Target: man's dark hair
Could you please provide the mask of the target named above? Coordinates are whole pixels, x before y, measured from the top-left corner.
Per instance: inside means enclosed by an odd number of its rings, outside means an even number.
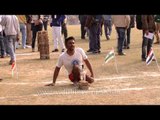
[[[71,36],[65,39],[65,45],[67,45],[67,42],[70,40],[74,40],[75,42],[75,38],[72,36]]]

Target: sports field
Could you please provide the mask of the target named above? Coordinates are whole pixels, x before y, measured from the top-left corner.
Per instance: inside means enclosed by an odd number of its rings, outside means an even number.
[[[95,54],[87,53],[89,59],[92,65],[95,76],[95,82],[89,86],[89,90],[78,90],[68,79],[66,70],[62,67],[59,75],[57,79],[56,86],[44,86],[47,84],[52,82],[53,73],[57,60],[57,59],[61,52],[53,53],[51,52],[53,49],[53,43],[52,39],[51,28],[48,26],[49,30],[48,32],[50,43],[50,59],[46,60],[40,60],[40,54],[38,51],[32,52],[31,48],[25,49],[20,48],[16,50],[17,64],[17,71],[14,72],[14,77],[12,77],[11,72],[11,67],[12,66],[8,65],[10,58],[8,57],[0,60],[0,75],[3,79],[0,83],[0,105],[113,105],[117,104],[128,105],[142,105],[146,105],[150,104],[155,105],[160,104],[160,72],[158,66],[160,63],[160,45],[153,45],[153,49],[158,62],[153,61],[147,67],[146,63],[141,61],[142,32],[133,27],[131,34],[131,42],[130,49],[125,49],[126,56],[118,56],[116,52],[117,41],[116,38],[117,38],[116,33],[114,27],[112,32],[111,39],[107,41],[104,34],[104,28],[103,30],[103,34],[101,38],[101,54]],[[69,36],[74,36],[76,39],[76,47],[82,47],[86,52],[88,49],[88,37],[84,40],[80,39],[80,25],[68,25],[68,32]],[[115,59],[110,60],[108,63],[104,64],[105,55],[114,47],[116,55]],[[115,60],[116,58],[117,71],[115,65]],[[86,72],[87,70],[85,66]]]

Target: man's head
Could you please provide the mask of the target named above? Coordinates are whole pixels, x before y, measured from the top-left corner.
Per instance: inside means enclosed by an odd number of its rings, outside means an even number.
[[[70,51],[74,50],[75,46],[75,38],[72,36],[71,36],[65,39],[65,45],[67,49],[68,50],[72,50]]]

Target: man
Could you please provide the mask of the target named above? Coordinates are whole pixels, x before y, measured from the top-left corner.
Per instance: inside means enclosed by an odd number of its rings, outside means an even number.
[[[31,15],[32,20],[31,23],[32,37],[32,52],[35,52],[35,48],[37,33],[38,31],[42,31],[43,26],[43,22],[41,16],[42,15]]]
[[[4,58],[5,56],[5,50],[4,43],[3,32],[3,28],[0,24],[0,48],[1,58]]]
[[[22,34],[21,33],[22,39],[22,47],[24,50],[27,46],[26,45],[26,34],[27,36],[26,29],[26,23],[27,25],[26,16],[24,15],[17,15],[17,17],[19,21],[20,27],[20,31]],[[18,46],[17,45],[17,47],[18,47]]]
[[[112,24],[111,15],[103,15],[104,23],[104,27],[105,35],[107,40],[110,40],[110,38],[112,31]]]
[[[135,15],[130,15],[130,24],[128,29],[127,30],[126,37],[124,42],[124,46],[123,49],[130,49],[130,45],[131,33],[131,29],[135,27]]]
[[[79,19],[81,27],[81,39],[85,39],[85,36],[86,32],[85,25],[87,17],[87,15],[79,15]]]
[[[148,55],[150,50],[151,50],[154,39],[154,37],[150,39],[151,38],[144,37],[149,34],[149,33],[154,34],[154,33],[156,29],[156,27],[154,19],[154,15],[143,15],[141,16],[142,20],[142,26],[143,34],[142,49],[142,54],[141,59],[142,57],[142,61],[146,61],[146,59]]]
[[[112,21],[116,29],[116,31],[118,36],[118,40],[117,44],[118,43],[117,47],[118,51],[117,49],[118,52],[118,55],[126,55],[123,51],[123,45],[125,38],[126,32],[129,27],[130,23],[130,16],[128,15],[112,15],[114,16],[110,16],[112,17]]]
[[[6,36],[7,44],[9,51],[9,52],[11,59],[9,63],[11,65],[14,63],[16,58],[15,53],[15,42],[19,40],[20,32],[20,28],[18,18],[14,15],[2,15],[1,19],[0,24],[5,27],[4,31]]]
[[[68,36],[67,23],[67,16],[65,14],[65,19],[63,20],[62,25],[61,32],[63,36],[64,34],[64,38],[65,40]]]
[[[155,15],[154,20],[155,18],[156,28],[155,34],[156,38],[156,42],[153,44],[159,44],[160,42],[160,36],[159,38],[160,30],[160,15]]]
[[[86,21],[85,28],[89,30],[89,50],[86,51],[88,52],[92,52],[93,54],[98,53],[102,52],[100,50],[101,47],[100,44],[100,33],[101,29],[100,31],[101,27],[100,29],[102,15],[88,15]]]
[[[26,29],[27,33],[26,40],[26,44],[30,46],[31,46],[32,42],[32,35],[31,26],[31,22],[32,20],[31,15],[26,15],[26,22],[27,20]]]
[[[44,30],[47,31],[49,18],[49,15],[43,15],[43,20],[42,18]]]
[[[67,51],[66,51],[60,55],[60,56],[53,75],[53,81],[52,83],[47,85],[48,86],[54,86],[56,82],[56,80],[58,76],[60,69],[62,66],[63,64],[64,66],[68,72],[69,78],[75,85],[77,83],[80,82],[81,78],[80,74],[83,69],[83,61],[84,61],[86,65],[90,72],[90,76],[86,74],[84,75],[86,79],[85,80],[89,83],[93,83],[94,81],[94,76],[91,64],[90,63],[87,56],[86,55],[83,49],[81,48],[75,48],[75,38],[73,37],[67,37],[69,38],[65,39],[65,44]]]
[[[62,22],[64,21],[65,17],[65,15],[51,15],[52,20],[50,24],[50,27],[52,27],[53,40],[54,44],[54,50],[51,52],[58,52],[59,51],[58,48],[58,43],[60,43],[60,46],[62,50],[60,51],[64,52],[65,48],[63,41],[61,37],[61,30]]]

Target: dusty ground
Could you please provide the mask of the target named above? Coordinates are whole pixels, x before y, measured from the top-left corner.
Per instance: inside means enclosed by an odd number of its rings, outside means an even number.
[[[103,35],[101,38],[101,46],[102,54],[88,54],[89,59],[93,67],[95,75],[95,81],[90,87],[88,91],[79,90],[68,80],[66,71],[63,67],[61,70],[59,76],[55,87],[44,86],[52,81],[52,77],[56,62],[60,52],[56,53],[50,52],[50,60],[39,60],[40,56],[38,51],[33,53],[32,54],[31,49],[16,49],[17,63],[17,72],[16,70],[13,79],[11,73],[11,66],[8,65],[9,57],[0,60],[0,77],[4,78],[0,83],[0,104],[3,105],[78,105],[111,105],[118,104],[129,105],[150,104],[155,105],[160,104],[160,72],[155,61],[153,61],[150,65],[146,66],[145,62],[141,62],[141,41],[142,43],[141,31],[136,29],[132,29],[131,40],[131,48],[125,51],[127,55],[125,56],[116,56],[116,60],[118,68],[118,73],[116,72],[114,59],[110,61],[106,64],[104,64],[104,59],[107,53],[113,46],[116,49],[117,40],[116,42],[116,33],[113,27],[113,32],[111,38],[108,42]],[[85,51],[88,50],[88,37],[85,41],[80,39],[80,26],[76,25],[77,26],[71,25],[73,26],[68,26],[69,35],[73,35],[76,39],[77,46],[82,47]],[[160,45],[154,45],[154,51],[157,58],[157,63],[160,63]],[[50,51],[53,49],[51,30],[49,27]]]

